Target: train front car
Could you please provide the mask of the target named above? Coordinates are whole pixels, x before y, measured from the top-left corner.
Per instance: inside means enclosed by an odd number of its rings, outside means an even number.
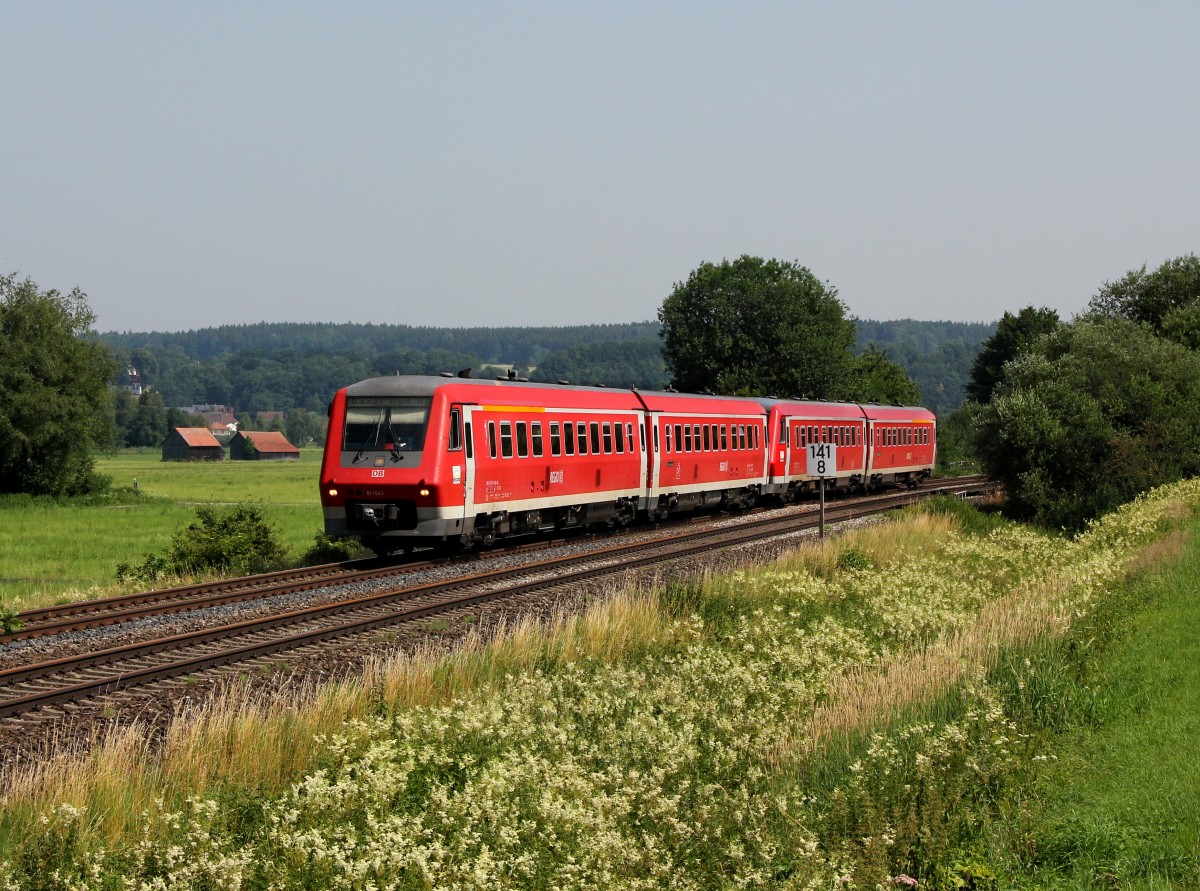
[[[339,391],[332,402],[321,476],[321,492],[326,534],[335,537],[354,535],[379,553],[405,545],[439,542],[461,533],[463,521],[463,490],[464,470],[461,417],[449,412],[444,385],[450,381],[434,377],[395,376],[365,380]]]
[[[326,533],[332,536],[353,535],[377,552],[444,543],[456,546],[486,545],[501,537],[574,527],[624,524],[633,521],[645,496],[645,456],[641,433],[641,402],[629,391],[439,377],[398,376],[366,380],[340,391],[333,401],[321,480]]]
[[[917,407],[883,406],[868,404],[863,406],[868,420],[868,461],[867,478],[870,485],[902,484],[914,487],[931,476],[936,461],[936,417],[928,409]]]

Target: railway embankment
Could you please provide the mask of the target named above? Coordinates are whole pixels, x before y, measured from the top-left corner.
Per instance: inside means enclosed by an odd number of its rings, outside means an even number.
[[[1200,609],[1193,599],[1170,600],[1161,591],[1196,585],[1161,581],[1200,559],[1191,535],[1200,485],[1186,482],[1134,502],[1071,540],[955,509],[860,528],[762,567],[625,590],[576,613],[540,618],[374,666],[362,682],[292,691],[290,704],[255,697],[232,676],[227,693],[152,736],[133,727],[80,758],[44,764],[31,774],[6,777],[0,824],[0,874],[10,887],[32,887],[50,872],[72,887],[104,887],[119,875],[144,883],[256,887],[720,887],[893,886],[986,887],[1026,869],[1101,869],[1062,853],[1072,849],[1054,814],[1070,812],[1071,763],[1117,782],[1148,782],[1103,760],[1104,733],[1126,734],[1131,757],[1143,732],[1186,733],[1185,662],[1150,671],[1137,652],[1163,652]],[[1179,846],[1104,865],[1120,882],[1162,853],[1176,877],[1195,867],[1195,847]],[[1194,782],[1183,768],[1167,771],[1173,806],[1194,806]],[[1187,753],[1162,744],[1154,752],[1168,765]]]

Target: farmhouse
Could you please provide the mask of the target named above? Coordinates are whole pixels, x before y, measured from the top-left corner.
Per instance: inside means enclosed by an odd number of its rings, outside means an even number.
[[[176,427],[168,435],[162,445],[162,461],[224,460],[225,452],[221,445],[208,429]]]
[[[293,445],[279,432],[240,431],[230,441],[230,457],[234,460],[298,460],[300,455],[298,448]]]

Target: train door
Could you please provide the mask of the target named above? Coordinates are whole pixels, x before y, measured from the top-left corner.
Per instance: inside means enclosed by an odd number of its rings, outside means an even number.
[[[639,414],[638,425],[640,429],[641,467],[642,492],[639,499],[640,509],[647,510],[658,482],[658,468],[657,461],[659,449],[659,431],[655,414],[648,411],[644,411]]]
[[[869,484],[870,480],[870,474],[875,470],[875,466],[877,462],[877,429],[875,421],[868,419],[867,423],[865,440],[866,448],[864,474],[864,478]]]
[[[478,414],[478,406],[466,405],[455,405],[451,407],[452,420],[456,411],[461,415],[463,428],[462,435],[463,450],[459,455],[462,459],[461,480],[453,480],[454,468],[458,465],[452,465],[452,481],[456,486],[461,484],[462,498],[462,528],[464,533],[471,531],[476,510],[474,500],[474,484],[476,477],[474,428],[477,422],[474,416]]]

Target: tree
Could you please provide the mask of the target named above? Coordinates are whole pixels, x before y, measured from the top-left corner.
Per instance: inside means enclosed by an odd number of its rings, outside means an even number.
[[[308,411],[302,408],[293,409],[288,415],[285,424],[285,433],[290,442],[301,448],[308,444],[323,445],[326,437],[327,421],[325,415]]]
[[[1131,271],[1115,282],[1106,282],[1089,304],[1087,315],[1092,318],[1124,319],[1149,325],[1156,333],[1169,335],[1168,328],[1176,328],[1174,339],[1178,339],[1179,313],[1195,309],[1200,303],[1200,258],[1193,254],[1165,261],[1154,272],[1147,272],[1145,264],[1140,269]],[[1195,322],[1195,315],[1192,311],[1191,316]]]
[[[854,358],[850,369],[848,387],[840,394],[841,398],[858,402],[876,402],[888,404],[915,405],[920,401],[921,394],[918,387],[908,376],[900,365],[889,358],[887,353],[872,344],[861,354]]]
[[[94,472],[93,450],[109,446],[113,435],[109,382],[117,368],[108,347],[87,338],[95,318],[78,287],[66,296],[54,290],[43,292],[28,278],[19,283],[14,274],[0,277],[0,392],[5,395],[0,401],[0,491],[37,494],[70,495],[104,488],[108,481]]]
[[[1052,309],[1027,306],[1015,316],[1006,311],[998,324],[996,332],[984,341],[971,369],[969,382],[966,387],[967,395],[976,402],[985,403],[991,399],[993,392],[1003,376],[1005,364],[1029,349],[1044,335],[1055,331],[1061,324],[1057,312]]]
[[[1200,355],[1154,334],[1143,326],[1125,320],[1079,321],[1062,327],[1010,362],[990,402],[979,410],[974,442],[986,472],[1004,483],[1012,510],[1054,528],[1079,529],[1089,520],[1151,487],[1200,472],[1200,405],[1193,394],[1200,392]]]
[[[684,283],[678,283],[659,309],[664,358],[674,386],[682,391],[787,397],[835,398],[841,396],[851,362],[856,331],[833,287],[819,281],[811,271],[795,263],[744,256],[736,260],[701,264]]]

